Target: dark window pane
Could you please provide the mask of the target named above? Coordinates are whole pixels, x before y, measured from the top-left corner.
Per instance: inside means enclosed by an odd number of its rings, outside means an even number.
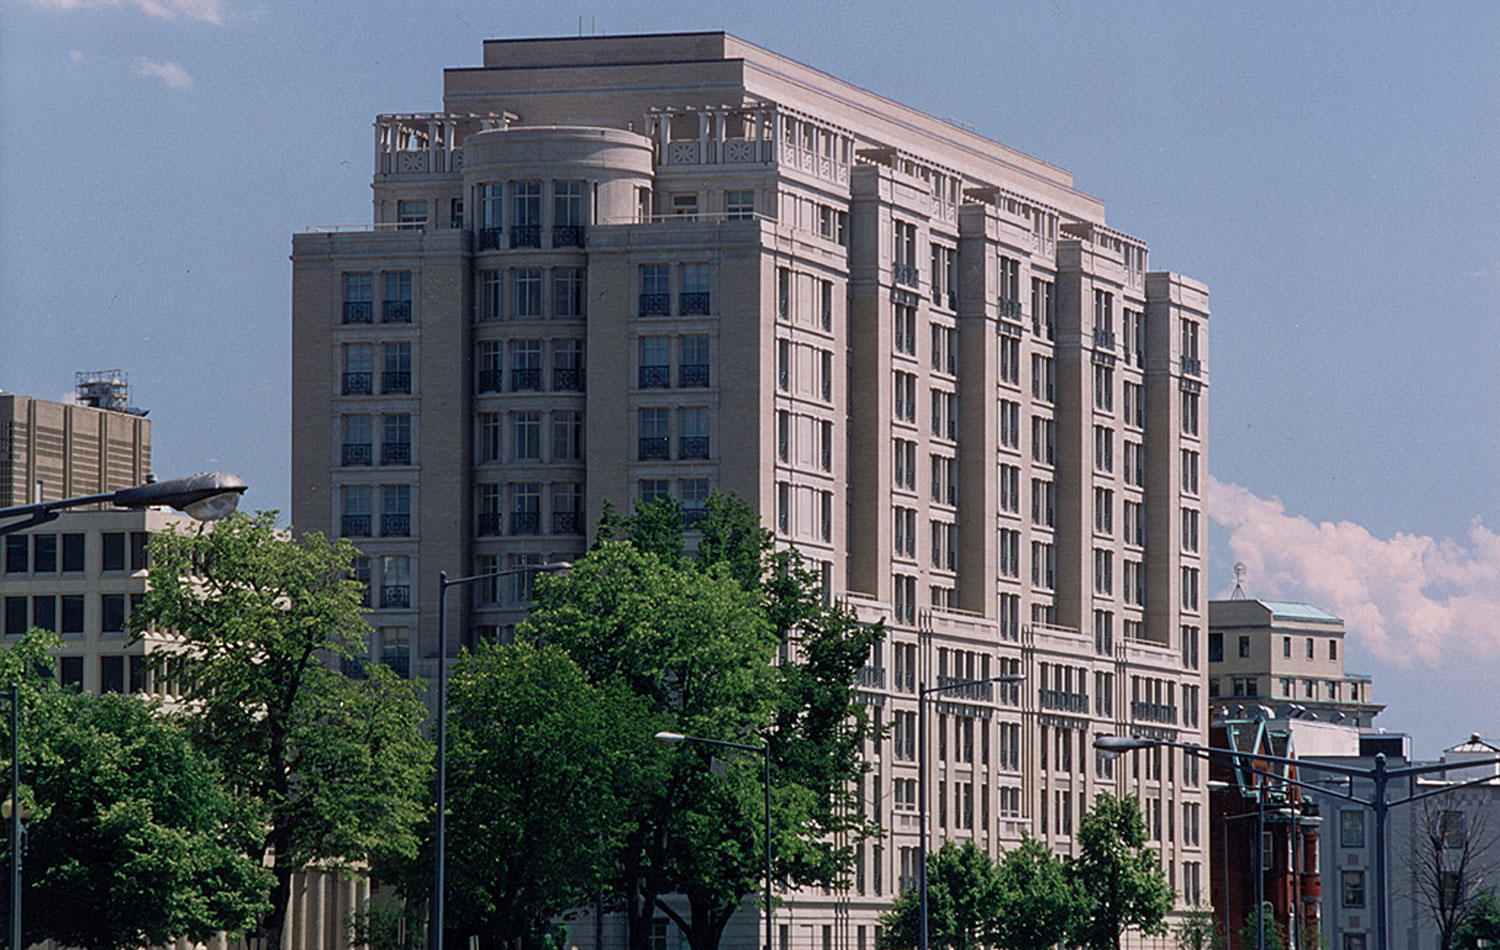
[[[28,628],[27,620],[28,612],[27,598],[22,596],[5,597],[5,610],[4,633],[8,636],[18,636],[24,633]]]
[[[57,630],[56,615],[57,604],[56,597],[50,595],[33,597],[33,626],[54,632]]]
[[[29,568],[29,538],[24,535],[12,535],[5,538],[5,573],[26,573]]]
[[[82,573],[85,569],[85,534],[63,534],[62,538],[63,560],[62,568],[63,572]]]
[[[84,595],[62,595],[61,600],[61,634],[76,634],[84,632]]]
[[[60,658],[60,683],[65,688],[74,687],[81,690],[83,685],[83,658],[75,656]]]
[[[125,594],[106,594],[101,596],[101,633],[118,633],[124,631],[125,607]]]
[[[124,656],[105,656],[100,658],[100,672],[101,676],[100,689],[101,693],[124,692]]]
[[[149,566],[147,560],[147,544],[149,537],[148,532],[130,532],[130,571],[144,570]]]
[[[125,567],[125,534],[120,532],[102,533],[102,551],[101,570],[106,572],[113,571],[123,571]]]
[[[148,664],[146,656],[129,656],[129,690],[133,693],[145,692],[147,688],[147,674]]]
[[[34,553],[33,564],[35,573],[54,573],[57,569],[57,536],[52,534],[34,536]]]

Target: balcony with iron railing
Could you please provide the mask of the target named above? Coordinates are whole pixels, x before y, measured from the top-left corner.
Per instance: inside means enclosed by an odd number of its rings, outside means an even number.
[[[399,393],[408,395],[411,391],[411,371],[387,371],[382,374],[382,394]]]
[[[514,368],[511,372],[511,381],[510,388],[512,392],[531,391],[541,391],[541,370],[537,368]]]
[[[868,688],[885,688],[885,670],[882,666],[865,665],[856,671],[856,685]]]
[[[584,392],[584,372],[576,368],[554,367],[554,391],[565,392]]]
[[[498,536],[502,534],[503,528],[503,514],[496,512],[481,512],[478,516],[476,533],[480,536]]]
[[[1199,359],[1187,356],[1181,357],[1182,374],[1190,376],[1197,377],[1201,375],[1201,365]]]
[[[1020,300],[1014,298],[1001,296],[997,299],[998,313],[1001,318],[1008,318],[1019,322],[1022,318],[1022,305]]]
[[[368,395],[372,393],[372,374],[368,372],[344,372],[343,377],[343,386],[342,391],[344,395],[350,395],[361,394]]]
[[[407,442],[387,442],[382,445],[381,461],[383,465],[404,464],[411,464],[411,444]]]
[[[707,459],[709,455],[709,440],[707,436],[682,436],[680,442],[680,459]]]
[[[670,295],[665,293],[641,293],[640,298],[640,316],[670,316]]]
[[[500,250],[502,246],[502,229],[497,227],[479,228],[478,235],[478,251]]]
[[[362,465],[372,465],[372,446],[368,443],[345,443],[342,447],[342,462],[343,466]]]
[[[367,514],[347,514],[342,516],[342,537],[369,537],[371,533],[371,516]]]
[[[369,324],[373,322],[373,309],[371,301],[343,301],[343,324]]]
[[[503,392],[502,379],[502,371],[498,369],[489,369],[487,370],[479,370],[477,374],[477,388],[479,393]]]
[[[710,370],[708,364],[684,364],[680,367],[679,376],[679,387],[684,388],[701,388],[710,386]]]
[[[938,676],[936,685],[941,690],[940,697],[946,699],[963,699],[988,702],[992,700],[994,684],[986,681],[978,682],[969,682],[972,678],[966,677]],[[950,685],[954,686],[950,689],[943,688]],[[969,685],[954,685],[966,683]]]
[[[513,225],[511,229],[510,248],[541,248],[541,227],[537,225]]]
[[[1112,350],[1115,348],[1115,335],[1112,330],[1100,329],[1093,330],[1093,343],[1095,347],[1099,349]]]
[[[639,387],[644,389],[655,388],[670,388],[670,367],[666,365],[641,365],[639,369]]]
[[[644,460],[664,460],[670,458],[670,441],[668,437],[641,437],[639,441],[639,459]]]
[[[913,264],[894,263],[893,268],[893,278],[895,283],[912,287],[920,287],[920,270]]]
[[[1132,719],[1161,723],[1174,724],[1178,721],[1177,706],[1159,703],[1136,701],[1131,702],[1131,715]]]
[[[511,535],[540,535],[540,516],[538,512],[511,512]]]
[[[380,603],[382,608],[410,608],[410,585],[384,585],[381,589]]]
[[[412,318],[412,305],[410,300],[383,300],[382,322],[388,324],[401,324],[410,323]]]
[[[1086,693],[1068,691],[1052,689],[1040,689],[1039,694],[1039,707],[1045,709],[1084,713],[1088,712],[1088,698]]]
[[[581,225],[555,225],[552,229],[552,248],[559,248],[571,247],[576,248],[585,248],[585,227]]]
[[[388,513],[382,515],[382,537],[410,537],[411,518],[409,513]]]
[[[552,515],[552,534],[572,535],[581,534],[581,521],[578,513],[574,511],[554,511]]]
[[[709,292],[683,292],[679,299],[679,314],[684,315],[706,315],[710,313],[710,305],[711,301]]]

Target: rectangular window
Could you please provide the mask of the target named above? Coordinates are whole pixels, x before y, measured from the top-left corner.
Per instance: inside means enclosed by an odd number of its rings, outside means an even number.
[[[410,323],[412,319],[412,274],[408,271],[383,273],[384,296],[382,315],[382,322],[387,324],[398,323]]]
[[[411,342],[392,342],[383,344],[383,369],[381,390],[383,394],[400,393],[412,393],[412,357]]]
[[[1361,870],[1342,870],[1341,875],[1341,905],[1346,908],[1363,908],[1365,904],[1365,872]]]
[[[1181,530],[1182,550],[1195,553],[1198,549],[1199,527],[1199,511],[1189,508],[1182,508],[1181,513]]]
[[[411,485],[384,485],[381,490],[382,506],[382,518],[381,533],[383,537],[406,537],[411,535]]]
[[[537,181],[519,181],[512,184],[512,211],[513,217],[510,244],[511,248],[526,247],[539,248],[541,244],[541,184]]]
[[[1181,430],[1183,434],[1197,435],[1199,431],[1199,393],[1183,391],[1181,395]]]
[[[584,315],[583,302],[583,271],[579,268],[559,267],[553,269],[554,306],[553,316],[560,318],[580,317]]]
[[[1094,470],[1105,472],[1113,472],[1113,429],[1103,426],[1094,426],[1095,441],[1094,460]]]
[[[539,411],[517,411],[512,414],[513,430],[513,458],[519,461],[540,459],[541,427]]]
[[[582,459],[583,425],[583,413],[575,411],[553,411],[552,416],[553,439],[552,461],[577,461]]]
[[[119,634],[125,631],[126,606],[125,594],[105,594],[100,597],[101,607],[101,632],[107,634]]]
[[[726,192],[725,201],[726,219],[731,221],[754,219],[754,192],[750,190],[731,190]]]
[[[666,316],[670,314],[669,264],[644,264],[640,266],[641,281],[640,316]]]
[[[584,193],[585,183],[581,181],[555,181],[553,185],[554,203],[552,247],[584,247]]]
[[[478,438],[477,453],[481,462],[496,462],[501,460],[501,417],[499,413],[478,413]]]
[[[343,308],[342,322],[346,324],[368,324],[373,322],[372,289],[373,284],[372,273],[343,273]]]
[[[62,572],[67,573],[83,573],[85,564],[85,535],[80,533],[62,534]]]
[[[680,410],[680,448],[679,459],[709,459],[709,409],[702,407],[685,407]]]
[[[383,429],[382,452],[382,464],[389,465],[397,464],[401,465],[412,464],[411,441],[411,415],[407,413],[387,413],[382,415]]]
[[[57,632],[57,606],[56,597],[52,595],[45,595],[32,597],[32,626],[53,632]]]
[[[682,265],[683,286],[679,309],[680,315],[705,315],[711,313],[710,268],[708,263],[686,263]]]
[[[427,202],[423,200],[399,200],[397,204],[398,214],[398,229],[403,230],[424,230],[427,224],[428,216]]]
[[[478,321],[494,321],[502,318],[503,284],[503,276],[501,270],[485,270],[480,272],[480,287]]]
[[[116,572],[125,570],[125,535],[121,532],[106,532],[101,534],[102,549],[101,566],[101,572]]]
[[[373,346],[368,343],[343,344],[342,351],[343,358],[342,395],[370,395],[373,391],[372,378]]]
[[[512,357],[511,392],[530,391],[536,392],[542,390],[542,340],[515,340],[511,342]]]
[[[514,271],[514,308],[512,316],[516,319],[539,319],[542,315],[542,271],[538,268],[519,268]]]
[[[368,485],[343,485],[340,490],[342,509],[341,534],[345,537],[369,537],[372,533],[372,488]]]
[[[100,693],[120,693],[124,691],[125,681],[124,656],[100,656]]]
[[[1340,846],[1347,848],[1361,848],[1365,846],[1365,816],[1362,810],[1347,809],[1339,811],[1340,828]]]
[[[641,408],[639,412],[639,456],[641,460],[664,460],[670,458],[670,429],[669,410],[665,408]]]
[[[10,574],[27,574],[30,570],[30,548],[27,535],[13,534],[5,537],[5,573]]]
[[[57,534],[40,534],[33,537],[33,573],[44,574],[56,573],[57,568]],[[148,535],[143,532],[133,532],[131,536],[131,571],[140,570],[147,568],[145,546]]]
[[[640,357],[639,374],[639,387],[644,389],[653,388],[669,388],[671,384],[670,374],[671,364],[671,338],[663,336],[644,336],[639,338]]]
[[[64,595],[60,596],[61,606],[61,626],[59,632],[65,635],[84,633],[84,595]]]

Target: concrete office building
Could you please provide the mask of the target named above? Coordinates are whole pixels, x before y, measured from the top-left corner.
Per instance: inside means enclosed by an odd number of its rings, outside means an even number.
[[[1148,267],[1144,242],[1106,225],[1103,202],[1076,189],[1065,170],[722,33],[486,42],[482,66],[447,70],[440,112],[377,116],[374,130],[373,225],[314,228],[293,238],[293,523],[354,538],[367,557],[375,656],[427,677],[466,640],[505,637],[526,610],[527,579],[453,591],[450,643],[435,643],[438,571],[462,574],[581,556],[604,503],[675,496],[691,521],[714,489],[748,498],[782,545],[796,545],[834,595],[891,629],[860,681],[887,739],[874,749],[865,799],[889,835],[863,847],[846,890],[789,895],[775,918],[786,950],[872,947],[877,917],[916,878],[917,687],[1023,671],[1026,685],[944,694],[930,711],[932,838],[972,839],[996,853],[1029,832],[1067,854],[1078,818],[1101,789],[1140,795],[1166,871],[1187,904],[1204,899],[1201,769],[1173,753],[1109,760],[1092,752],[1094,735],[1133,731],[1204,742],[1201,476],[1206,462],[1207,291],[1199,282]],[[758,922],[748,913],[726,939],[752,945]],[[592,942],[592,927],[576,922],[570,940]]]
[[[1208,675],[1209,702],[1215,716],[1247,705],[1272,704],[1284,714],[1294,707],[1300,716],[1331,722],[1346,722],[1367,731],[1384,705],[1373,702],[1371,677],[1345,671],[1344,621],[1312,605],[1253,599],[1235,599],[1209,602]]]
[[[142,413],[85,405],[81,396],[78,403],[56,402],[0,391],[0,508],[113,491],[144,483],[151,470],[150,443],[151,424]],[[79,374],[79,392],[97,392],[97,374]],[[111,387],[112,398],[119,389]]]

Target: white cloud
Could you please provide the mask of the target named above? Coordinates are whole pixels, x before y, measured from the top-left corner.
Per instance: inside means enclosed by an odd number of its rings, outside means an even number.
[[[230,13],[229,4],[224,0],[32,0],[38,5],[46,8],[66,11],[103,8],[122,9],[135,9],[150,16],[170,20],[182,18],[219,25],[223,25]]]
[[[1380,539],[1360,525],[1349,522],[1320,522],[1287,513],[1278,498],[1262,499],[1243,487],[1208,480],[1208,511],[1213,520],[1228,529],[1230,555],[1247,566],[1246,589],[1251,596],[1308,602],[1344,618],[1348,631],[1381,660],[1406,668],[1419,661],[1434,669],[1450,663],[1491,662],[1500,657],[1500,536],[1475,519],[1463,541],[1400,533]]]
[[[79,65],[83,63],[85,59],[84,53],[80,50],[76,49],[69,50],[68,58],[71,63],[75,65]]]
[[[180,65],[174,62],[167,62],[159,63],[143,58],[138,58],[135,63],[135,70],[137,75],[144,78],[156,78],[162,80],[169,88],[178,89],[191,89],[193,85],[193,79]]]

